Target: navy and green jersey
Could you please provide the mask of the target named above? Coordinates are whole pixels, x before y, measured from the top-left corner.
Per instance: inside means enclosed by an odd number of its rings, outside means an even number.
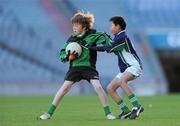
[[[82,47],[82,52],[80,56],[76,59],[70,62],[70,68],[73,67],[89,67],[96,68],[97,52],[95,51],[90,50],[87,48],[85,47],[93,46],[97,46],[95,45],[107,43],[109,42],[109,38],[105,35],[102,33],[92,29],[90,29],[86,31],[84,35],[74,35],[74,34],[70,36],[70,37],[65,44],[63,49],[60,52],[60,60],[63,62],[67,62],[67,60],[65,58],[67,54],[66,55],[65,49],[68,44],[72,42],[76,42],[80,44]]]
[[[123,72],[129,67],[135,65],[133,66],[137,66],[141,68],[142,70],[142,64],[139,57],[138,56],[133,46],[133,45],[128,37],[125,32],[126,31],[122,31],[120,32],[116,35],[115,36],[111,43],[104,45],[93,47],[92,46],[92,50],[101,51],[106,51],[110,53],[115,53],[113,54],[117,55],[118,59],[118,64],[121,72]]]

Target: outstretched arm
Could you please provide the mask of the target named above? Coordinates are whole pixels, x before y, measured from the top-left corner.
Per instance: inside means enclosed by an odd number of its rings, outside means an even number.
[[[109,53],[122,50],[124,48],[125,44],[125,39],[123,38],[119,39],[121,40],[116,41],[112,41],[111,43],[103,45],[99,45],[90,47],[90,49],[97,51],[102,51],[100,52],[104,51],[107,51]]]
[[[109,48],[109,45],[96,45],[98,46],[94,46],[90,47],[91,50],[103,52],[108,50],[106,49]]]

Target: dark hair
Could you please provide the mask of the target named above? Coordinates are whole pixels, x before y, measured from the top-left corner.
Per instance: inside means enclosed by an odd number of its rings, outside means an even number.
[[[119,16],[115,16],[111,18],[110,17],[110,21],[114,23],[115,25],[119,25],[123,31],[124,30],[126,29],[126,23],[124,19],[122,18],[124,17]]]

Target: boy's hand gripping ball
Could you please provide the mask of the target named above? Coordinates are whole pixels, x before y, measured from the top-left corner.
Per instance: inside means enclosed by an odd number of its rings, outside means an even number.
[[[74,42],[72,42],[68,44],[66,48],[67,60],[70,61],[74,60],[80,56],[82,52],[82,48],[81,47],[78,43]]]

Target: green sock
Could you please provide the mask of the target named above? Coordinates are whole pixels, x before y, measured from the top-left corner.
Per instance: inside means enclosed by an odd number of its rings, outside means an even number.
[[[136,96],[134,95],[136,94],[133,94],[129,96],[128,97],[130,101],[134,107],[139,107],[140,105],[138,101]]]
[[[48,113],[52,116],[56,108],[56,106],[52,104],[49,108],[48,111]]]
[[[121,100],[117,103],[119,107],[120,107],[122,111],[126,112],[130,112],[129,108],[127,106],[123,100]]]
[[[108,106],[104,107],[105,116],[106,115],[107,115],[111,113],[109,106]]]

